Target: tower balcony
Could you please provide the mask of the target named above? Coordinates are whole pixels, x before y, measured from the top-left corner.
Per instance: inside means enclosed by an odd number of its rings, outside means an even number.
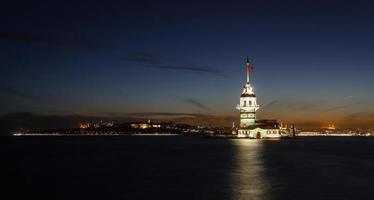
[[[243,106],[242,107],[239,103],[236,107],[236,109],[241,111],[248,112],[255,112],[259,109],[259,105]]]

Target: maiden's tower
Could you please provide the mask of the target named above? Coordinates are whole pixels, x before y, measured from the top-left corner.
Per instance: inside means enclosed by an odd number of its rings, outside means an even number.
[[[254,68],[249,62],[247,57],[246,68],[246,81],[243,87],[242,93],[240,97],[240,101],[236,108],[240,111],[240,123],[238,128],[235,132],[238,137],[243,137],[256,139],[267,138],[279,138],[281,137],[279,125],[276,120],[258,120],[256,117],[256,113],[260,106],[258,105],[256,95],[252,86],[250,82],[250,76],[253,72]]]

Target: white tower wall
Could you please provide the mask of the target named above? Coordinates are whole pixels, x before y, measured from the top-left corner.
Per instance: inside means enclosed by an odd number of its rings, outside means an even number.
[[[257,103],[256,95],[253,91],[253,89],[248,82],[244,85],[242,95],[241,95],[239,104],[237,107],[238,110],[240,110],[240,128],[245,128],[250,126],[255,125],[256,117],[256,112],[259,108],[259,106]]]

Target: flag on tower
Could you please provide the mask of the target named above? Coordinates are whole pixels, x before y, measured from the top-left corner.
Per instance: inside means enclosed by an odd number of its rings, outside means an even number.
[[[247,59],[246,65],[249,72],[253,72],[254,68],[249,62],[248,56]]]

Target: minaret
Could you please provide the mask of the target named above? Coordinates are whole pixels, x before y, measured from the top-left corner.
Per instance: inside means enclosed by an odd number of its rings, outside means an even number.
[[[258,106],[256,99],[256,96],[249,82],[250,74],[253,70],[253,66],[249,63],[248,57],[247,56],[246,69],[247,81],[244,85],[243,87],[243,91],[240,98],[240,103],[237,107],[238,110],[240,110],[240,128],[248,128],[251,126],[255,125],[256,117],[256,112],[259,108],[259,104]]]

